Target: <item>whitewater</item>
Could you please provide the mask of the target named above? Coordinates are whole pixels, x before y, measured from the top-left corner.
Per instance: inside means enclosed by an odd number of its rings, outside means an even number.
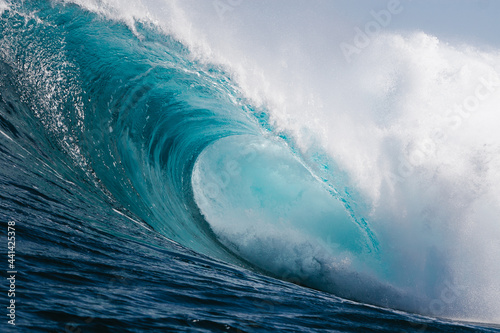
[[[428,6],[410,1],[272,1],[57,0],[15,1],[0,0],[0,218],[3,228],[16,224],[16,326],[3,321],[2,327],[30,331],[98,332],[103,331],[323,331],[493,332],[500,330],[500,153],[500,43],[492,26],[500,5],[486,1],[443,2]],[[3,305],[15,298],[4,294]]]

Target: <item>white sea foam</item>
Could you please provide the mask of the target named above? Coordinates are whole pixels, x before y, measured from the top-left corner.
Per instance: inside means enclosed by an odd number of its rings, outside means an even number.
[[[0,0],[0,15],[2,15],[4,11],[9,10],[10,8],[9,4],[5,1],[4,0]]]

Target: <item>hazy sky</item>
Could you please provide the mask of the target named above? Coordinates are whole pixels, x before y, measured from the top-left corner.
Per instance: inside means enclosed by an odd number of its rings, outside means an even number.
[[[401,6],[403,10],[399,14],[394,16],[387,30],[421,30],[445,40],[453,41],[460,40],[476,45],[489,44],[500,48],[500,1],[487,0],[401,0]],[[354,1],[340,0],[335,2],[337,7],[341,8],[346,16],[352,18],[356,24],[362,25],[371,19],[370,12],[371,8],[376,11],[386,8],[390,0],[368,0]]]

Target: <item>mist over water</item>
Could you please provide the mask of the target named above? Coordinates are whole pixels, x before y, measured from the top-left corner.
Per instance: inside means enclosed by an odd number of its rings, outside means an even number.
[[[358,301],[432,316],[500,323],[500,311],[500,136],[497,128],[500,121],[500,47],[486,38],[475,44],[471,36],[451,35],[448,30],[438,37],[434,25],[427,32],[423,19],[426,12],[407,13],[415,6],[409,2],[362,2],[357,7],[344,2],[261,1],[125,1],[117,0],[87,1],[73,0],[62,3],[75,3],[106,18],[125,22],[139,39],[143,38],[138,25],[150,25],[173,37],[190,50],[190,60],[213,66],[228,75],[231,85],[245,100],[234,99],[234,104],[247,103],[253,107],[247,115],[261,125],[259,130],[246,135],[228,136],[209,144],[197,158],[193,168],[192,185],[194,200],[219,241],[237,257],[271,275]],[[412,18],[406,28],[401,24],[402,16]],[[0,0],[0,13],[8,5]]]

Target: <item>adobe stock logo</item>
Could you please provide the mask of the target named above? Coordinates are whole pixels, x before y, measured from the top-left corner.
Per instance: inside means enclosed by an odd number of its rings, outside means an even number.
[[[357,26],[353,29],[356,33],[351,43],[343,42],[339,44],[341,50],[344,57],[349,64],[353,61],[353,56],[358,55],[361,51],[369,46],[373,38],[379,34],[383,28],[389,26],[394,16],[401,13],[403,10],[400,0],[390,0],[387,4],[386,8],[379,11],[370,10],[370,14],[373,19],[366,23],[363,30]]]
[[[227,12],[231,12],[243,2],[243,0],[214,0],[212,4],[215,9],[220,20],[223,21],[225,13]]]
[[[494,69],[487,75],[481,76],[477,85],[461,102],[454,105],[448,112],[442,126],[432,129],[430,136],[419,143],[416,146],[408,155],[399,156],[399,164],[397,169],[397,173],[389,172],[386,175],[387,182],[393,187],[397,183],[404,181],[414,174],[416,168],[422,165],[436,156],[439,144],[447,140],[452,133],[457,131],[472,115],[480,113],[480,106],[492,97],[497,96],[497,91],[500,87],[500,75]]]

